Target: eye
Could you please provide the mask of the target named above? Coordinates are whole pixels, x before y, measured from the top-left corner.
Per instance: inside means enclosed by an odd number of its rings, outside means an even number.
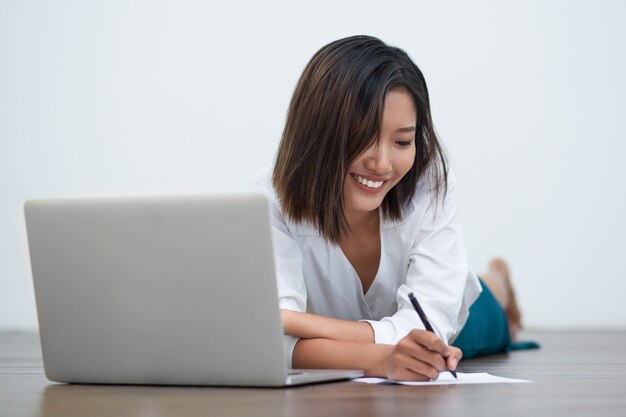
[[[408,140],[406,141],[396,141],[396,145],[397,144],[401,147],[405,147],[410,146],[413,142],[413,140]]]

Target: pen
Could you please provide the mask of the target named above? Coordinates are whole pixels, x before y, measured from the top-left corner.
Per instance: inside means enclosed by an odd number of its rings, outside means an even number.
[[[427,331],[435,333],[427,317],[418,302],[413,293],[409,293],[408,296],[414,308],[419,316],[425,327]],[[458,379],[455,371],[449,370],[449,372],[453,375],[455,379]]]

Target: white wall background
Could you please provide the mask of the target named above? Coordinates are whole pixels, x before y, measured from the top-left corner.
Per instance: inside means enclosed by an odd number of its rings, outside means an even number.
[[[69,196],[234,191],[247,190],[256,168],[272,161],[294,84],[311,55],[327,42],[352,34],[371,34],[407,50],[426,75],[430,89],[435,123],[454,163],[459,180],[461,211],[470,258],[479,273],[493,254],[509,259],[528,327],[626,327],[626,250],[626,163],[626,131],[622,117],[626,107],[626,2],[617,1],[368,1],[264,2],[154,1],[0,1],[0,329],[29,330],[37,327],[22,207],[27,198]]]

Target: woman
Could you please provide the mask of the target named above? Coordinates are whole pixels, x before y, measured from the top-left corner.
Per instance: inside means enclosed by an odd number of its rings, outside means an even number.
[[[400,380],[422,380],[435,378],[445,369],[454,370],[462,357],[505,350],[511,341],[504,310],[483,285],[468,265],[463,238],[458,219],[454,179],[432,125],[427,86],[421,72],[405,52],[370,36],[354,36],[330,43],[317,52],[306,67],[294,91],[273,171],[268,168],[258,173],[256,181],[270,200],[279,291],[287,347],[293,368],[363,369],[368,374]],[[407,296],[413,291],[437,333],[426,332]],[[469,311],[473,304],[481,307],[476,325]],[[504,274],[495,270],[491,277],[505,283]]]

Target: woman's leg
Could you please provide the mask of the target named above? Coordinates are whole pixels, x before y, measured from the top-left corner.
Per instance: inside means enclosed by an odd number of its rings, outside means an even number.
[[[489,288],[481,279],[481,283],[483,290],[478,298],[470,308],[468,319],[457,338],[451,344],[459,348],[463,351],[463,358],[468,359],[474,357],[507,351],[511,343],[507,317],[502,307],[496,299]]]
[[[489,271],[481,276],[481,283],[483,290],[479,297],[470,308],[470,314],[466,323],[459,335],[452,344],[462,350],[465,360],[472,357],[513,350],[540,348],[539,344],[533,341],[516,341],[517,331],[521,328],[521,315],[517,306],[515,295],[510,280],[508,268],[505,262],[496,258],[490,264]]]
[[[480,280],[483,290],[479,297],[470,308],[469,318],[453,345],[460,348],[463,352],[465,358],[496,353],[509,350],[511,343],[516,340],[517,332],[521,326],[521,316],[517,307],[515,296],[510,280],[508,267],[503,260],[496,258],[490,262],[489,270],[480,276]]]
[[[502,306],[508,321],[510,335],[512,341],[516,341],[518,332],[522,328],[521,321],[521,314],[517,305],[515,293],[510,280],[509,270],[507,265],[502,259],[496,258],[490,262],[488,271],[481,275],[481,279],[491,291],[498,302]]]

